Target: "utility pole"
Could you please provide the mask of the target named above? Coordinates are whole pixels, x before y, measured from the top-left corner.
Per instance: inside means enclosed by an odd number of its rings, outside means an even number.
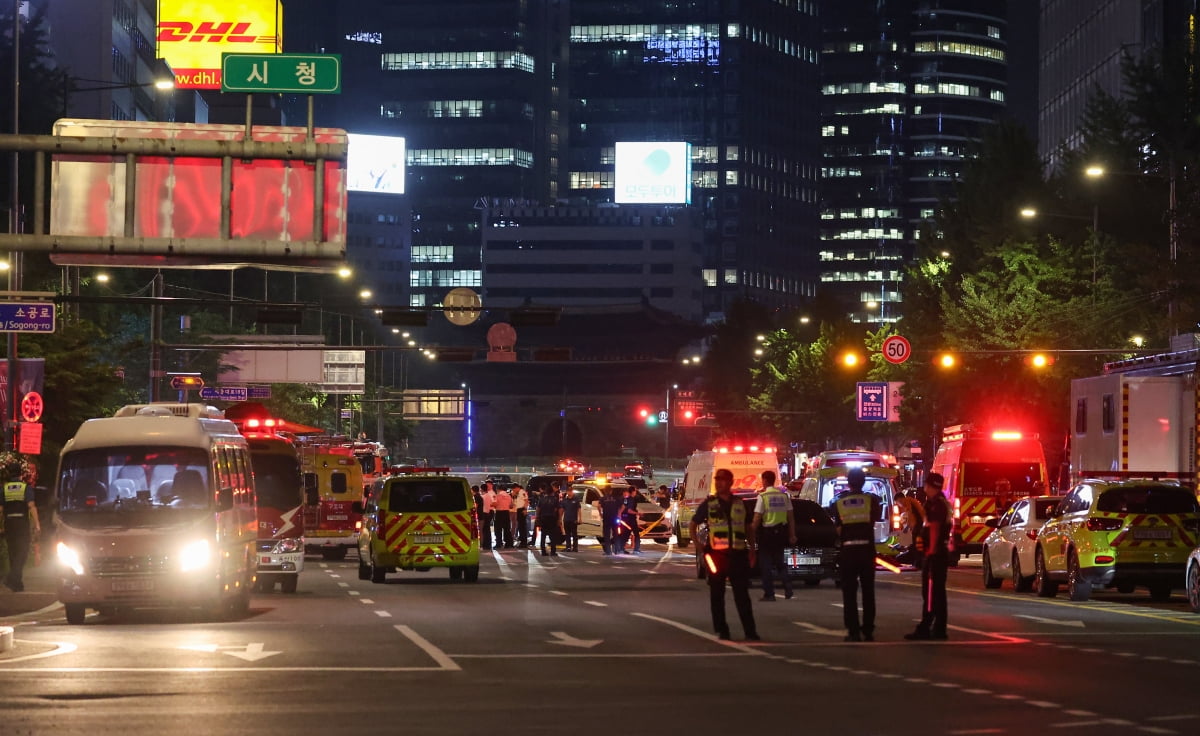
[[[4,448],[15,450],[17,445],[16,431],[18,370],[18,337],[16,332],[9,332],[7,338],[7,365],[6,414],[3,418]],[[20,12],[21,0],[13,0],[13,60],[12,131],[14,136],[19,136],[20,82]],[[11,188],[11,204],[9,222],[9,232],[15,235],[20,231],[19,204],[19,153],[15,149],[12,153]],[[22,281],[23,253],[15,250],[9,254],[9,292],[19,292],[23,287]]]

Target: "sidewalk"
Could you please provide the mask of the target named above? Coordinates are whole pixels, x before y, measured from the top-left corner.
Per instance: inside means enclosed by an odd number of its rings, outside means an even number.
[[[37,568],[27,564],[23,574],[25,592],[15,593],[0,584],[0,622],[45,608],[57,602],[57,586],[56,565],[52,557],[43,551],[42,562]]]

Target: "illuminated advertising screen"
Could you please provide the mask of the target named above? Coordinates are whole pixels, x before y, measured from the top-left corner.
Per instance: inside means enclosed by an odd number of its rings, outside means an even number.
[[[389,194],[404,194],[406,156],[405,138],[386,136],[357,134],[349,133],[348,138],[347,167],[347,187],[349,191]]]
[[[156,54],[170,65],[176,75],[176,87],[187,89],[221,89],[221,53],[280,53],[282,49],[282,8],[280,0],[158,0],[158,20],[156,38]]]
[[[683,142],[616,142],[614,202],[626,204],[691,204],[691,144]]]

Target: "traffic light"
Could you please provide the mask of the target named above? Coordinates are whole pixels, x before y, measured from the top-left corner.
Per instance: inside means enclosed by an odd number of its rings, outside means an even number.
[[[1044,369],[1054,364],[1055,358],[1051,353],[1031,353],[1025,357],[1025,363],[1035,369]]]
[[[648,426],[653,426],[657,424],[657,417],[656,413],[646,406],[640,406],[637,411],[637,415],[640,420]]]

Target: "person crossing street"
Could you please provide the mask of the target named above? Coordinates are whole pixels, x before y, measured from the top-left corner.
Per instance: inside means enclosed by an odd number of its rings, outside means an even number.
[[[841,576],[844,622],[848,632],[845,638],[847,642],[874,641],[875,601],[875,556],[874,523],[883,519],[883,508],[880,499],[874,494],[863,492],[866,476],[862,468],[851,468],[847,473],[848,490],[838,495],[833,505],[833,514],[840,541],[839,564]],[[862,591],[862,618],[860,623],[857,597],[860,584]]]

